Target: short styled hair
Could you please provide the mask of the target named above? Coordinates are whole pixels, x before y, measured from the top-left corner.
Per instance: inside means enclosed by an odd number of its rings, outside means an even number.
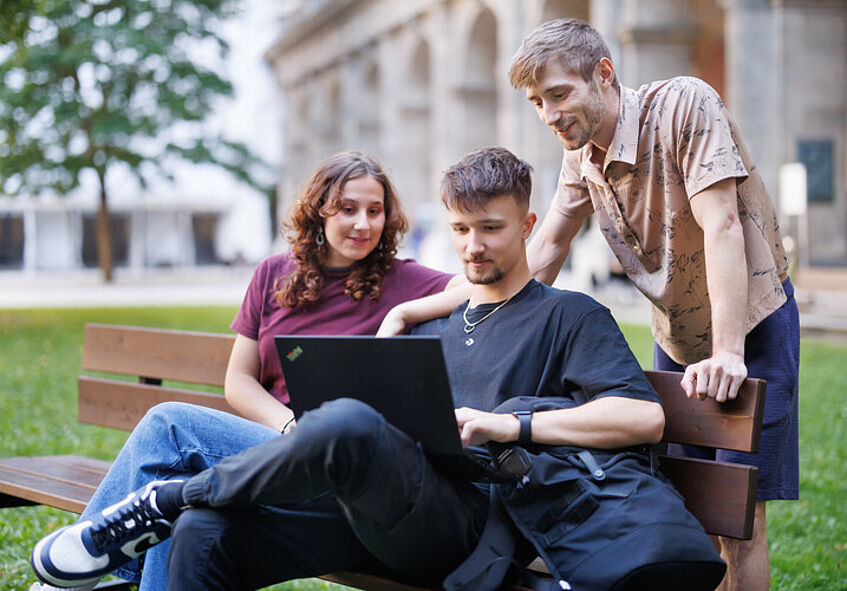
[[[535,84],[548,62],[553,59],[558,59],[565,68],[578,73],[587,81],[591,80],[595,67],[603,57],[612,60],[609,48],[598,31],[582,20],[570,18],[549,21],[541,24],[526,37],[512,59],[508,74],[510,82],[515,89],[525,88]],[[617,76],[612,86],[618,88]]]
[[[528,208],[532,189],[532,166],[503,147],[489,147],[476,150],[467,154],[457,163],[446,170],[441,185],[441,198],[444,205],[451,210],[469,211],[484,206],[491,199],[510,194],[522,208]]]

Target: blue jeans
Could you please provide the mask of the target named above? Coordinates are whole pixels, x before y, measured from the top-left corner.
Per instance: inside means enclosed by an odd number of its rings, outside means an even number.
[[[188,478],[216,464],[222,459],[280,436],[277,431],[257,423],[230,414],[185,403],[167,402],[151,408],[135,428],[83,513],[81,519],[97,514],[104,509],[122,500],[132,492],[155,480],[179,478]],[[160,591],[166,588],[166,567],[170,542],[166,541],[149,550],[143,557],[143,568],[137,559],[113,573],[120,577],[140,584],[139,591]]]

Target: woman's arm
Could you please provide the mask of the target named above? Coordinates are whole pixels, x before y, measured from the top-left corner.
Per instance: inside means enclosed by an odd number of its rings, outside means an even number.
[[[456,275],[447,284],[444,291],[422,298],[405,302],[392,308],[383,320],[376,335],[381,338],[403,334],[407,327],[416,325],[433,319],[447,316],[458,306],[470,297],[471,285],[464,276]]]
[[[278,431],[283,429],[293,416],[293,412],[269,393],[258,381],[260,361],[257,341],[238,334],[231,353],[225,377],[224,391],[227,402],[236,410],[247,418],[270,427]]]

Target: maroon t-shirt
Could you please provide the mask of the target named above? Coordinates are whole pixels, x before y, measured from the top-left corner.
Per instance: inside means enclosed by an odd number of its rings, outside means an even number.
[[[296,264],[286,253],[268,257],[257,266],[240,309],[230,326],[234,331],[248,338],[258,341],[260,363],[259,382],[280,401],[287,404],[289,399],[273,338],[277,334],[312,334],[329,335],[352,334],[375,334],[388,311],[400,303],[442,291],[452,276],[423,266],[410,259],[396,260],[392,268],[383,279],[381,296],[375,302],[367,296],[358,303],[344,293],[344,284],[349,273],[347,269],[327,270],[324,274],[324,281],[318,300],[305,308],[280,307],[274,297],[274,286],[277,279],[287,276],[294,270]]]

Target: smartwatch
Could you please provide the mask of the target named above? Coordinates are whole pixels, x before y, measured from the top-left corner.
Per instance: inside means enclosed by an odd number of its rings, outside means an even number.
[[[531,443],[531,423],[533,412],[528,410],[521,410],[512,412],[513,415],[518,418],[520,425],[519,435],[517,441],[520,445],[526,445]]]

